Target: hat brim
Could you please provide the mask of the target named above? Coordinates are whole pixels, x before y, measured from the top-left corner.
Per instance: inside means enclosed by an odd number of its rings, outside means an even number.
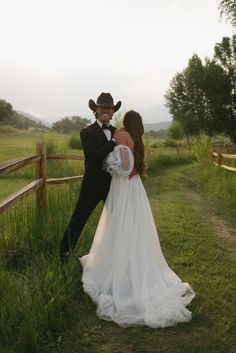
[[[101,104],[96,104],[91,98],[89,101],[89,108],[94,112],[96,111],[97,107],[102,107],[113,108],[115,113],[121,106],[121,101],[119,101],[115,104],[117,105],[113,105],[105,104],[107,105]]]

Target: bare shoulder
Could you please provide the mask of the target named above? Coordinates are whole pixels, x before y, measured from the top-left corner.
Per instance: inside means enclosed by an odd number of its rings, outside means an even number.
[[[115,134],[117,135],[121,135],[125,137],[129,136],[131,139],[131,135],[128,133],[130,132],[128,132],[123,128],[118,128],[117,130],[116,128]]]
[[[116,135],[117,134],[125,132],[125,129],[124,128],[117,128],[115,131]]]
[[[131,136],[124,128],[120,128],[115,131],[115,136],[117,144],[123,144],[133,149],[134,144]]]

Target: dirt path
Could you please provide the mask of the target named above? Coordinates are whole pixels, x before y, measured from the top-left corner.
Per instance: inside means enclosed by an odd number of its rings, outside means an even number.
[[[236,229],[233,227],[220,216],[215,213],[214,210],[213,204],[200,192],[199,187],[193,178],[192,171],[185,174],[183,181],[183,186],[186,192],[187,196],[191,199],[193,203],[195,208],[201,209],[202,213],[204,213],[206,218],[210,225],[215,231],[217,235],[225,240],[225,243],[230,252],[232,256],[232,259],[236,261]]]

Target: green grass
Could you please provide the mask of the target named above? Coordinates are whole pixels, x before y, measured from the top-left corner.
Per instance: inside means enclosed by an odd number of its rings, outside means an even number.
[[[45,142],[49,154],[61,154],[63,155],[70,154],[83,156],[82,151],[69,149],[68,146],[70,136],[52,133],[29,132],[25,132],[18,132],[15,134],[0,134],[0,163],[3,162],[21,157],[27,157],[36,154],[36,142]],[[35,179],[35,173],[36,167],[34,163],[17,171],[11,173],[5,176],[0,178],[0,201],[4,199],[8,196],[26,185]],[[47,178],[63,177],[83,174],[84,165],[84,161],[62,160],[61,161],[47,160]]]
[[[208,164],[201,168],[196,162],[195,167],[195,179],[199,184],[207,199],[211,202],[212,206],[217,214],[225,219],[229,222],[236,228],[236,216],[235,218],[236,210],[236,173],[229,171],[223,169],[214,165]]]
[[[81,282],[81,267],[77,257],[88,253],[92,242],[102,205],[98,206],[86,225],[74,255],[68,265],[61,268],[58,253],[59,243],[76,201],[79,191],[79,183],[48,186],[48,207],[46,212],[35,206],[35,195],[30,196],[1,215],[0,222],[1,235],[0,240],[1,257],[0,272],[0,353],[52,352],[75,353],[115,352],[148,353],[235,353],[235,340],[236,284],[235,261],[231,255],[229,242],[215,232],[208,217],[214,209],[202,193],[202,203],[195,203],[192,195],[199,194],[199,186],[194,175],[193,154],[153,150],[148,151],[148,178],[143,179],[149,198],[164,254],[171,268],[185,281],[189,282],[198,295],[189,307],[193,314],[192,322],[163,329],[153,329],[146,327],[131,327],[124,329],[111,322],[100,320],[95,315],[96,308],[88,296],[84,294]],[[65,172],[69,172],[73,175],[77,174],[77,164],[70,165],[63,169],[59,160],[49,173],[58,173],[59,178]],[[18,141],[22,146],[22,151],[29,148],[25,137]],[[26,171],[20,176],[28,180],[34,175]],[[7,181],[12,185],[13,178]],[[21,179],[16,177],[16,183]]]
[[[195,174],[195,180],[199,185],[206,198],[211,204],[212,209],[214,209],[215,213],[224,218],[236,228],[236,175],[234,172],[223,169],[217,166],[213,165],[211,156],[212,154],[213,143],[212,139],[207,136],[205,132],[202,132],[199,139],[193,147],[196,157],[194,166]],[[224,160],[222,164],[233,165],[230,160]],[[236,146],[230,146],[231,154],[232,154]]]
[[[66,145],[69,138],[70,137],[65,135],[49,132],[27,131],[25,130],[21,131],[19,130],[14,133],[1,133],[0,129],[0,162],[1,162],[19,157],[31,155],[36,153],[36,143],[44,141],[49,143],[53,140],[56,147],[62,151],[66,149]]]
[[[61,352],[72,353],[78,349],[83,353],[97,352],[174,353],[202,353],[234,353],[235,339],[234,334],[236,327],[234,314],[236,309],[235,280],[236,276],[233,262],[226,244],[212,229],[206,218],[206,209],[196,206],[186,192],[186,177],[192,169],[192,165],[179,166],[163,169],[156,163],[156,173],[144,180],[157,226],[164,254],[171,268],[185,281],[189,282],[197,293],[196,297],[190,307],[193,314],[192,321],[186,324],[180,324],[175,327],[154,330],[146,327],[136,328],[132,327],[125,329],[119,327],[115,324],[102,321],[97,318],[95,314],[96,307],[80,288],[75,298],[69,315],[73,323],[72,327],[62,334],[63,338],[60,344]],[[85,230],[78,251],[81,256],[89,250],[92,239],[90,230]]]

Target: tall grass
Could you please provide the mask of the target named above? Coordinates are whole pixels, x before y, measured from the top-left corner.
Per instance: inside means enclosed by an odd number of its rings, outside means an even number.
[[[184,151],[179,153],[173,152],[173,149],[168,149],[170,150],[164,149],[152,149],[148,148],[146,151],[147,174],[150,175],[162,172],[164,170],[167,168],[172,167],[179,165],[183,165],[192,163],[195,159],[194,154],[191,152],[187,150]]]
[[[68,147],[69,136],[64,136],[46,133],[42,135],[34,133],[26,136],[23,133],[16,136],[14,140],[12,135],[1,136],[0,147],[0,162],[14,159],[17,157],[27,157],[36,153],[36,142],[44,142],[46,145],[46,154],[63,155],[72,154],[72,151]],[[35,179],[35,174],[36,167],[34,163],[15,172],[13,172],[0,179],[0,200],[3,199]],[[84,165],[84,161],[64,160],[48,160],[46,172],[48,178],[64,177],[83,174]],[[78,149],[74,149],[73,154],[81,155],[83,155],[82,151]]]
[[[227,208],[227,214],[232,214],[231,221],[236,224],[235,218],[236,206],[236,173],[229,171],[223,169],[212,164],[211,160],[212,148],[212,143],[210,138],[203,132],[194,147],[194,151],[196,159],[195,168],[195,172],[196,178],[204,193],[208,195],[214,202],[216,207],[222,209]]]
[[[36,205],[35,194],[33,194],[6,211],[0,217],[0,342],[0,352],[48,352],[48,345],[55,345],[62,329],[66,324],[65,314],[71,299],[79,289],[80,275],[80,268],[76,256],[72,257],[70,263],[62,269],[59,257],[59,244],[75,204],[79,192],[80,182],[70,184],[48,186],[48,208],[44,210]],[[67,146],[67,137],[47,134],[43,136],[31,134],[31,136],[24,134],[13,137],[4,136],[1,142],[1,148],[0,159],[5,160],[35,154],[35,145],[37,141],[45,141],[48,154],[65,154],[70,153]],[[4,198],[24,185],[35,179],[35,165],[31,165],[1,178],[0,183],[0,198]],[[59,177],[83,174],[83,161],[49,161],[47,163],[47,177]],[[82,156],[81,151],[76,152]]]
[[[79,287],[80,275],[80,268],[76,257],[72,258],[69,264],[62,270],[59,255],[59,243],[75,203],[79,190],[79,184],[72,184],[61,187],[53,187],[49,189],[48,202],[48,209],[44,211],[36,206],[34,194],[10,209],[1,217],[0,224],[1,234],[0,241],[1,255],[0,278],[0,291],[1,295],[0,308],[1,317],[0,324],[0,341],[3,345],[7,345],[16,351],[31,352],[41,352],[50,343],[55,342],[60,333],[60,328],[66,323],[62,313]]]
[[[75,134],[75,133],[71,135],[68,141],[68,147],[73,150],[76,149],[82,149],[82,146],[79,134]]]

